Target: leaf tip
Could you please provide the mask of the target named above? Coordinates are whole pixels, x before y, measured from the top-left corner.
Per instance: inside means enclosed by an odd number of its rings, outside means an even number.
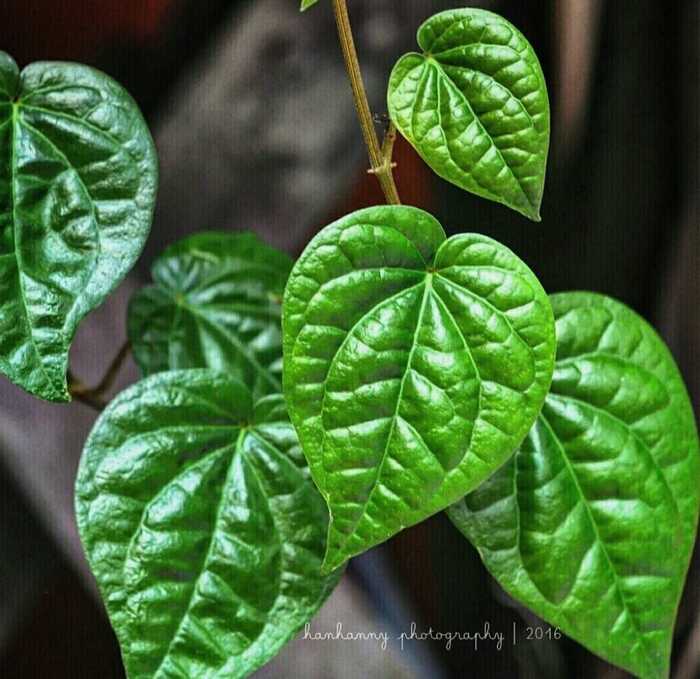
[[[60,390],[53,391],[51,394],[46,396],[46,400],[54,403],[61,404],[69,404],[74,400],[67,386],[63,386]]]
[[[542,221],[540,208],[541,204],[538,202],[536,205],[530,204],[523,206],[517,206],[504,203],[507,207],[510,207],[531,221],[538,223]]]

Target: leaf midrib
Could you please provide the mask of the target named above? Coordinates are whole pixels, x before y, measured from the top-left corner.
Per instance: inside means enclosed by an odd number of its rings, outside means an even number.
[[[22,260],[18,246],[18,220],[16,212],[17,201],[16,192],[16,164],[17,152],[16,148],[17,130],[19,126],[18,111],[18,106],[16,102],[11,102],[12,115],[11,120],[12,135],[10,161],[10,175],[12,208],[13,246],[15,261],[17,269],[17,279],[21,302],[28,328],[28,336],[35,355],[37,365],[47,384],[51,387],[51,391],[55,393],[53,386],[53,381],[49,375],[35,341],[32,324],[30,319],[22,277]]]
[[[400,417],[399,410],[401,405],[405,383],[410,372],[414,354],[418,346],[417,337],[422,328],[423,319],[428,300],[432,295],[443,308],[453,324],[468,355],[479,385],[477,400],[477,415],[474,422],[474,427],[481,411],[482,389],[482,381],[477,363],[474,358],[472,350],[462,332],[460,327],[446,303],[438,292],[434,291],[432,282],[435,277],[445,280],[461,290],[462,287],[441,276],[439,270],[432,273],[426,273],[424,281],[412,287],[401,291],[384,302],[391,301],[421,285],[425,286],[411,346],[401,381],[395,409],[383,453],[370,491],[364,502],[359,518],[354,522],[351,530],[346,532],[345,537],[336,549],[341,550],[348,544],[356,528],[363,519],[366,510],[379,484],[397,422]],[[364,314],[361,320],[384,303],[374,307]],[[465,447],[465,457],[471,447],[471,438]],[[493,307],[493,311],[499,315],[506,316],[503,312]],[[514,328],[509,325],[511,331],[515,333]],[[351,330],[346,337],[352,335]],[[340,353],[340,348],[334,357]],[[449,470],[444,470],[446,475]],[[481,299],[479,295],[473,295]]]
[[[648,646],[648,641],[641,631],[637,623],[636,618],[629,606],[626,596],[621,586],[618,574],[599,531],[597,523],[590,509],[587,498],[580,484],[576,473],[567,455],[563,444],[557,436],[545,415],[541,413],[539,417],[549,432],[556,446],[559,450],[567,470],[573,481],[594,532],[596,540],[600,546],[613,576],[615,587],[619,594],[624,608],[627,612],[638,639],[644,649],[647,662],[651,668],[656,668],[653,651]]]
[[[418,343],[418,335],[421,329],[424,314],[428,299],[432,290],[432,276],[427,274],[422,284],[424,289],[410,350],[400,385],[395,408],[383,453],[374,478],[371,489],[362,505],[362,509],[359,513],[359,518],[353,522],[351,530],[345,532],[345,537],[337,547],[338,552],[344,549],[353,535],[356,528],[363,519],[367,508],[379,484],[384,466],[392,440],[398,418],[406,380],[410,372],[412,362]]]
[[[355,330],[363,321],[368,315],[388,304],[415,290],[425,283],[425,277],[421,281],[402,289],[396,293],[374,305],[361,315],[351,328],[348,329],[342,341],[330,361],[323,384],[323,392],[319,411],[322,418],[325,407],[328,392],[327,385],[328,377],[335,366],[339,356]],[[325,468],[323,450],[325,439],[326,429],[322,426],[322,439],[320,443],[321,455],[321,465],[325,473],[327,470]],[[298,334],[295,340],[295,346],[298,338]],[[417,270],[413,273],[422,273]]]
[[[225,481],[222,486],[222,494],[219,502],[212,532],[212,538],[209,543],[207,552],[202,562],[202,572],[204,571],[209,560],[214,542],[214,537],[224,503],[225,490],[229,483],[236,456],[239,456],[255,480],[261,493],[267,500],[271,499],[265,489],[263,482],[254,465],[246,461],[246,456],[244,450],[244,441],[249,436],[259,444],[275,455],[279,455],[280,451],[258,435],[254,427],[248,428],[242,427],[234,447],[234,453],[228,467]],[[195,583],[177,629],[172,638],[160,664],[153,676],[157,679],[166,661],[171,654],[172,648],[180,633],[186,618],[190,615],[190,611],[196,591],[196,583]],[[282,554],[281,532],[274,513],[268,502],[270,513],[275,529],[275,535],[278,548]],[[236,655],[240,657],[247,653],[264,632],[265,627],[269,624],[269,620],[262,627],[259,634],[254,638],[250,639],[244,650]],[[278,577],[277,586],[277,594],[274,599],[275,603],[279,597],[281,589],[281,581]],[[197,580],[202,576],[200,572]]]
[[[483,132],[488,138],[492,146],[496,151],[501,161],[518,187],[520,194],[524,197],[526,202],[531,209],[537,209],[536,204],[533,204],[523,186],[520,178],[516,176],[511,166],[507,163],[493,137],[473,108],[470,102],[466,96],[449,76],[440,63],[436,60],[423,55],[429,67],[434,66],[441,76],[451,83],[457,93],[464,103]],[[439,129],[451,162],[456,167],[462,172],[462,170],[452,157],[452,152],[448,143],[442,120],[440,91],[439,80],[436,87],[438,97],[436,110],[439,121]],[[501,202],[503,198],[495,194],[489,189],[479,183],[479,186],[490,193],[497,201]]]
[[[154,679],[157,679],[166,661],[171,654],[174,644],[181,634],[185,621],[188,617],[197,591],[197,584],[202,574],[206,569],[206,565],[210,559],[214,543],[214,536],[221,517],[226,489],[230,482],[236,459],[241,453],[242,441],[245,437],[247,433],[246,429],[241,426],[234,447],[234,452],[228,465],[225,479],[221,487],[221,494],[217,504],[216,515],[214,520],[210,538],[206,553],[202,561],[202,566],[193,584],[188,601],[185,607],[176,631],[173,634],[166,650],[158,666],[153,674]]]
[[[33,335],[33,325],[30,318],[22,278],[22,260],[17,246],[18,238],[18,221],[16,213],[16,194],[15,190],[16,168],[16,144],[18,127],[22,125],[43,139],[53,150],[56,155],[73,171],[89,202],[91,215],[95,225],[99,227],[95,206],[96,202],[78,170],[68,159],[64,152],[49,138],[32,124],[26,121],[20,121],[19,114],[19,108],[34,108],[18,101],[12,103],[12,128],[11,183],[13,230],[13,243],[18,273],[18,282],[22,304],[29,331],[28,335],[41,372],[54,393],[53,382],[47,371]],[[77,308],[80,298],[88,288],[91,281],[97,269],[102,250],[101,236],[100,229],[96,227],[97,244],[95,255],[95,265],[85,281],[81,292],[75,295],[70,308],[71,312]],[[64,332],[66,323],[60,331],[62,347],[65,353],[66,344]]]

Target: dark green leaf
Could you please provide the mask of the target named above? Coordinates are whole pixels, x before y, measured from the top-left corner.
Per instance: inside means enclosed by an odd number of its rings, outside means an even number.
[[[389,206],[360,210],[328,226],[314,238],[292,270],[283,301],[284,385],[288,406],[315,481],[329,504],[331,518],[325,567],[331,568],[449,505],[486,478],[512,454],[532,426],[548,390],[554,362],[554,326],[550,303],[533,273],[508,249],[483,235],[465,234],[446,239],[441,226],[434,218],[417,208]]]
[[[136,262],[149,232],[157,184],[157,164],[154,146],[143,118],[130,96],[109,77],[87,66],[58,62],[33,63],[20,74],[15,63],[6,53],[0,52],[0,300],[0,370],[17,384],[37,396],[54,401],[69,401],[66,378],[69,347],[80,320],[106,297]]]
[[[512,208],[538,222],[545,175],[550,123],[548,98],[542,70],[532,47],[518,30],[502,17],[482,9],[464,8],[440,13],[427,20],[418,31],[418,42],[424,53],[408,53],[398,61],[391,74],[388,91],[389,114],[399,130],[438,175],[464,189]]]
[[[487,567],[506,590],[540,616],[609,661],[647,679],[667,677],[674,621],[695,536],[699,497],[699,467],[698,440],[692,408],[681,377],[667,348],[649,325],[620,302],[589,292],[552,295],[558,342],[557,358],[551,390],[539,419],[515,457],[485,483],[448,511],[452,520],[478,549]]]
[[[193,235],[169,247],[151,268],[155,284],[139,291],[131,301],[128,317],[128,331],[136,360],[145,375],[169,369],[207,367],[236,373],[257,395],[281,391],[281,345],[280,322],[282,292],[293,262],[288,256],[266,245],[251,233],[211,233]]]
[[[281,396],[269,396],[253,405],[252,395],[242,383],[228,375],[207,369],[159,373],[122,392],[101,416],[89,438],[80,465],[76,490],[76,512],[82,541],[122,648],[126,668],[130,679],[244,677],[269,660],[316,611],[338,581],[339,573],[326,578],[319,576],[328,519],[325,507],[309,476]]]

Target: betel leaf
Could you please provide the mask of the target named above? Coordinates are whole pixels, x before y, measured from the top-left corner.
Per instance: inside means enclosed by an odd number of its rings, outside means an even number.
[[[487,568],[512,596],[602,657],[646,679],[667,677],[675,616],[695,537],[699,497],[699,459],[697,431],[689,398],[670,353],[651,327],[631,310],[615,300],[592,293],[566,293],[552,296],[557,332],[558,350],[552,386],[538,421],[514,458],[479,488],[449,510],[450,518],[478,549]]]
[[[418,209],[404,206],[384,206],[357,211],[323,229],[310,243],[292,270],[283,301],[284,389],[289,409],[314,479],[328,503],[331,517],[325,566],[328,570],[447,506],[478,485],[512,454],[529,430],[548,391],[554,360],[554,326],[550,302],[533,273],[509,249],[486,237],[469,233],[446,239],[442,227],[432,216]]]
[[[501,203],[536,221],[540,220],[539,211],[543,190],[549,139],[550,117],[546,85],[537,56],[523,35],[510,23],[496,14],[476,8],[464,8],[440,13],[427,20],[418,30],[418,42],[424,53],[409,53],[400,58],[391,73],[388,90],[388,109],[393,122],[426,162],[439,176],[475,194]]]
[[[66,381],[68,351],[79,322],[108,295],[135,263],[149,234],[157,184],[157,159],[151,136],[137,106],[123,88],[103,73],[82,65],[59,62],[32,63],[20,73],[12,58],[0,51],[0,371],[29,392],[48,400],[70,401]]]
[[[130,679],[213,677],[242,678],[269,660],[314,614],[336,584],[339,572],[324,578],[320,574],[328,518],[323,502],[312,482],[280,395],[267,396],[254,405],[251,392],[236,378],[207,369],[166,372],[151,376],[119,395],[99,418],[85,446],[76,484],[76,512],[81,538],[118,638]]]
[[[195,234],[169,247],[155,262],[152,268],[153,285],[143,288],[131,299],[128,316],[128,331],[136,361],[145,375],[171,369],[206,367],[233,372],[252,388],[255,395],[281,391],[281,359],[282,355],[280,323],[282,293],[293,262],[288,256],[268,246],[252,233],[224,233],[211,232]]]

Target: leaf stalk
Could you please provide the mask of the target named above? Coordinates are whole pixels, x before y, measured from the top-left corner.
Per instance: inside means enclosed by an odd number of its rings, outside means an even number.
[[[69,392],[72,398],[100,412],[104,410],[107,404],[104,396],[112,387],[123,365],[131,350],[131,344],[127,340],[121,347],[101,380],[95,387],[89,387],[76,377],[69,371],[68,375],[69,385]]]

